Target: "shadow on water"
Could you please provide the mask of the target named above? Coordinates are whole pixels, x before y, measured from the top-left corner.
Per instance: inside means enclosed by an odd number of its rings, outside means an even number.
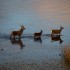
[[[21,50],[22,49],[24,48],[22,47],[26,47],[25,46],[22,41],[21,39],[11,38],[13,39],[9,39],[11,40],[11,44],[14,45],[19,45]]]
[[[51,40],[52,42],[59,41],[60,44],[62,44],[63,40],[62,40],[60,35],[56,36],[51,36]]]

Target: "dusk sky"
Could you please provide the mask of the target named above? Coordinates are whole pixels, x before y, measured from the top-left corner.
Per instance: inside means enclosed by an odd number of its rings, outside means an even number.
[[[45,33],[45,30],[47,34],[47,32],[50,33],[50,29],[55,28],[59,28],[60,25],[65,27],[69,29],[70,29],[69,26],[70,28],[70,0],[0,0],[0,32],[5,32],[5,30],[7,30],[11,31],[15,29],[19,28],[20,24],[23,24],[27,28],[25,32],[26,32],[26,33],[30,31],[30,34],[32,29],[32,33],[35,31],[40,31],[40,29],[43,29]]]

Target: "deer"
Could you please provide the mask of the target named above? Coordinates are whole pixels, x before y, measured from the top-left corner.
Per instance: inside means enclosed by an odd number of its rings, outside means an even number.
[[[51,36],[55,35],[54,34],[58,35],[59,34],[60,36],[61,31],[63,30],[61,29],[65,29],[61,26],[60,25],[60,29],[51,30]]]
[[[11,34],[10,38],[13,37],[15,38],[17,35],[20,39],[20,37],[25,29],[26,28],[22,25],[20,29],[17,31],[12,31]]]
[[[38,38],[42,38],[41,37],[43,31],[41,30],[40,32],[34,33],[34,39]]]

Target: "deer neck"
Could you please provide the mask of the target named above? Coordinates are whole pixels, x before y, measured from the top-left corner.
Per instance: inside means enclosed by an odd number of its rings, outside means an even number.
[[[23,31],[22,27],[20,30],[20,33],[24,32]]]
[[[60,28],[60,33],[62,30],[62,28]]]
[[[41,33],[42,35],[42,30]]]

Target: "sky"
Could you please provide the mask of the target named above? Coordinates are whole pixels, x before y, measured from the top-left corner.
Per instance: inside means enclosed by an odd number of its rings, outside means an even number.
[[[10,33],[12,30],[16,30],[20,28],[20,24],[24,25],[26,28],[25,33],[34,33],[32,32],[40,31],[41,29],[45,32],[43,33],[50,33],[50,30],[54,28],[59,28],[60,25],[64,27],[65,27],[65,32],[69,31],[70,27],[69,29],[70,25],[70,0],[0,0],[0,32]]]

